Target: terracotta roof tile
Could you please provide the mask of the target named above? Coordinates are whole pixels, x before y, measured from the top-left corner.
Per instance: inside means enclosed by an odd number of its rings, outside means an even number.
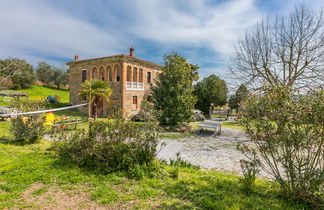
[[[77,63],[87,61],[98,60],[108,58],[114,58],[123,57],[127,59],[132,59],[147,63],[153,65],[157,65],[155,66],[163,67],[159,64],[158,64],[151,62],[141,59],[127,55],[121,54],[118,55],[108,56],[96,58],[89,59],[85,59],[81,60],[68,62],[67,64]]]

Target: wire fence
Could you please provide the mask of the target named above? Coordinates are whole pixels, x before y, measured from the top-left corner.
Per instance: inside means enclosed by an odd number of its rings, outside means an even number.
[[[14,117],[26,115],[35,114],[43,113],[52,112],[69,109],[72,109],[78,107],[85,106],[89,103],[83,103],[85,104],[80,104],[72,106],[59,108],[44,110],[34,111],[30,112],[18,113],[17,112],[5,114],[0,114],[0,117]],[[52,133],[52,131],[48,131],[50,132],[46,132],[42,135],[35,135],[26,137],[22,137],[14,139],[6,140],[0,140],[0,143],[7,143],[19,141],[30,138],[43,136],[43,135]],[[64,126],[64,124],[60,125],[63,126]]]
[[[71,109],[78,107],[84,106],[88,104],[89,103],[86,103],[82,104],[66,107],[51,109],[45,110],[41,110],[29,112],[20,113],[14,112],[6,114],[0,114],[0,117],[15,117],[21,115],[28,115],[33,114],[46,113],[52,111],[50,112],[58,111],[62,110]]]

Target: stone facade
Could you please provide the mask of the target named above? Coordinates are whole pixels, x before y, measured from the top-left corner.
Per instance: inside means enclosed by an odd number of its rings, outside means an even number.
[[[150,91],[152,84],[153,86],[157,75],[161,70],[161,66],[157,64],[153,63],[134,57],[134,49],[130,48],[130,55],[117,55],[92,59],[82,60],[78,60],[78,56],[75,56],[75,61],[67,63],[69,67],[70,80],[69,84],[70,90],[70,103],[74,105],[84,103],[87,101],[78,95],[81,85],[86,80],[97,79],[109,82],[112,89],[112,94],[108,102],[104,100],[100,99],[96,102],[97,106],[97,113],[99,116],[107,113],[109,114],[113,114],[121,110],[124,114],[125,117],[130,117],[139,112],[141,109],[143,101],[148,99],[151,95]],[[87,113],[87,107],[83,107],[78,110]]]

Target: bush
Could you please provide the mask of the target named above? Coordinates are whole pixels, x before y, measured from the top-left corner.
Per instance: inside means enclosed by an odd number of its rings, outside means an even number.
[[[255,187],[255,182],[257,173],[259,172],[258,167],[258,162],[253,161],[240,160],[240,162],[244,178],[241,178],[241,182],[243,186],[243,191],[247,193],[250,193],[254,191]]]
[[[132,121],[141,122],[156,122],[157,120],[157,111],[154,110],[154,105],[147,101],[144,101],[142,105],[142,109],[140,110],[138,114],[137,114],[132,117]]]
[[[204,121],[206,119],[204,115],[200,113],[196,112],[194,113],[193,114],[191,118],[191,122],[202,121]]]
[[[28,143],[34,143],[38,140],[44,135],[45,131],[44,122],[45,120],[42,114],[31,114],[29,115],[22,115],[15,117],[11,118],[11,124],[10,131],[12,135],[16,138],[22,139]],[[12,102],[11,106],[18,110],[20,112],[25,112],[41,110],[45,109],[46,102],[39,100],[23,99],[18,100]]]
[[[139,125],[127,120],[120,119],[94,122],[88,131],[83,130],[65,134],[60,137],[60,141],[55,144],[54,148],[61,156],[69,159],[75,162],[82,167],[86,167],[106,173],[116,171],[124,171],[131,172],[135,177],[140,177],[141,171],[140,172],[138,166],[148,165],[153,161],[156,155],[156,149],[158,141],[158,136],[154,125]]]
[[[262,96],[255,95],[249,98],[243,105],[241,115],[241,121],[245,127],[247,133],[254,144],[253,146],[241,145],[241,151],[252,161],[259,162],[259,166],[272,177],[279,185],[283,194],[289,198],[308,203],[317,208],[323,204],[324,200],[324,132],[324,91],[320,90],[315,93],[306,95],[300,95],[290,88],[285,87],[267,89]]]
[[[196,169],[200,169],[200,166],[194,165],[189,162],[182,159],[180,155],[180,153],[179,151],[176,155],[176,159],[174,160],[170,159],[170,163],[169,164],[170,166],[174,166],[184,168]]]

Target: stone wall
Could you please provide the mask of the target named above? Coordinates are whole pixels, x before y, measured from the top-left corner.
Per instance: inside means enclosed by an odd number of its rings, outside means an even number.
[[[152,84],[154,84],[157,73],[161,71],[152,67],[152,64],[148,64],[126,56],[117,57],[87,60],[67,63],[70,67],[69,71],[70,73],[70,103],[74,105],[86,102],[79,96],[79,92],[82,82],[82,70],[87,70],[87,80],[90,78],[102,79],[102,78],[110,83],[112,90],[112,94],[109,101],[104,101],[103,106],[104,113],[112,114],[121,110],[125,113],[125,117],[130,117],[140,111],[143,100],[147,100],[147,95],[150,95],[150,89]],[[144,90],[126,90],[127,74],[127,67],[134,69],[135,68],[143,70],[143,74]],[[152,72],[152,82],[151,84],[147,83],[147,73],[148,71]],[[119,70],[120,81],[117,81],[117,70],[114,69],[118,67]],[[87,107],[81,107],[78,111],[87,112]],[[133,104],[133,96],[137,96],[137,104]],[[138,76],[136,81],[139,81]]]

